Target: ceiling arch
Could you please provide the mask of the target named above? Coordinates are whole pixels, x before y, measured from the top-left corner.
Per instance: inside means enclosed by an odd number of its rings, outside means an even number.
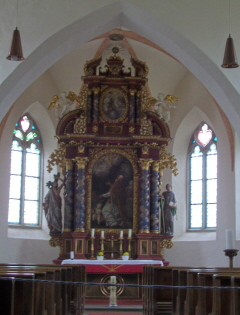
[[[201,50],[172,28],[136,6],[122,1],[118,1],[94,12],[75,22],[58,32],[40,45],[25,61],[21,63],[3,83],[0,87],[0,117],[1,121],[11,106],[21,93],[44,72],[56,62],[74,49],[95,37],[112,29],[122,27],[126,28],[140,34],[160,47],[182,63],[187,69],[195,75],[198,79],[207,89],[226,114],[240,137],[240,124],[238,123],[240,114],[240,96],[231,84],[220,70]]]

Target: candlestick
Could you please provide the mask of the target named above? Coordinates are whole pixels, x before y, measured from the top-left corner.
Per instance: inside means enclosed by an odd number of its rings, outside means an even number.
[[[233,267],[233,257],[236,256],[237,256],[237,254],[238,250],[236,249],[226,249],[225,251],[224,249],[225,255],[226,256],[230,257],[229,258],[229,269],[232,269]]]
[[[91,230],[91,237],[93,238],[95,235],[95,229],[93,227]]]
[[[101,231],[101,238],[104,238],[104,231]]]
[[[96,238],[92,237],[91,238],[91,257],[88,259],[95,260],[96,258],[94,256],[94,239]]]
[[[120,231],[120,238],[123,238],[123,231]]]
[[[234,241],[234,237],[233,230],[229,229],[227,229],[226,232],[226,249],[234,249],[235,247]]]

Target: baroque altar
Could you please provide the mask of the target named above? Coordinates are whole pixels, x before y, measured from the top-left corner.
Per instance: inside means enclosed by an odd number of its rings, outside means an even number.
[[[148,71],[146,63],[131,57],[131,67],[125,72],[124,67],[124,61],[113,51],[113,55],[108,59],[104,71],[101,66],[102,56],[86,62],[84,67],[83,86],[79,95],[71,92],[65,98],[77,104],[75,110],[68,110],[59,121],[56,131],[56,138],[60,147],[52,153],[49,160],[48,171],[51,172],[53,165],[57,165],[60,171],[55,177],[55,183],[61,178],[64,183],[64,188],[62,204],[62,229],[55,229],[50,226],[50,246],[60,246],[60,256],[53,262],[60,263],[70,257],[70,252],[74,252],[75,259],[95,259],[97,252],[103,251],[105,259],[120,259],[123,252],[129,252],[131,260],[160,260],[164,262],[163,249],[173,247],[172,236],[162,233],[163,218],[159,209],[159,196],[161,188],[161,178],[165,169],[170,168],[175,175],[177,174],[177,164],[174,157],[167,153],[166,148],[171,139],[168,123],[153,110],[156,99],[148,97],[148,92],[146,87]],[[58,102],[53,97],[52,106]]]

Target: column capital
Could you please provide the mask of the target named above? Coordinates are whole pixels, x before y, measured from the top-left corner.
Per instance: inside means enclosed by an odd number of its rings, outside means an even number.
[[[68,170],[72,170],[73,166],[73,160],[71,159],[67,159],[65,160],[66,162],[66,169]]]
[[[88,161],[88,158],[86,157],[77,157],[75,158],[77,165],[78,169],[85,169],[85,167]]]
[[[151,159],[139,159],[139,163],[141,168],[143,169],[141,170],[149,170],[149,168],[153,160]]]

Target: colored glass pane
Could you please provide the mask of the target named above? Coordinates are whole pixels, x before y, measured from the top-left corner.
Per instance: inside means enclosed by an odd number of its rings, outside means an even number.
[[[20,123],[21,125],[22,130],[25,132],[29,129],[30,125],[30,122],[27,116],[23,116],[23,117]]]
[[[209,143],[212,138],[212,130],[208,129],[207,123],[202,126],[202,130],[198,132],[197,136],[198,142],[204,146],[204,147]]]
[[[14,130],[14,133],[16,137],[22,140],[24,139],[22,132],[19,130]]]
[[[36,133],[31,132],[27,134],[26,137],[26,141],[28,141],[32,140],[38,136]]]

